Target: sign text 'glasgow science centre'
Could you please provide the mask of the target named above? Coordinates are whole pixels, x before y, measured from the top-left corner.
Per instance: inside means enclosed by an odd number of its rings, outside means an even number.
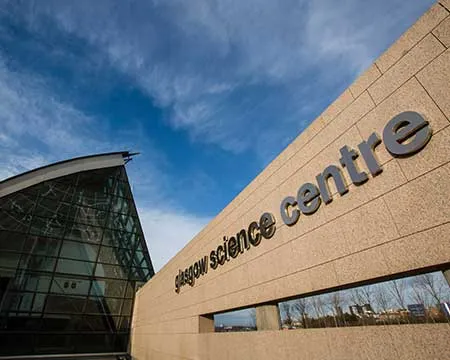
[[[285,224],[289,226],[295,225],[300,218],[300,214],[311,215],[319,209],[322,201],[327,204],[333,200],[328,184],[329,177],[333,179],[339,194],[344,196],[349,190],[340,168],[334,164],[325,168],[323,172],[316,176],[317,186],[312,183],[305,183],[299,189],[296,197],[288,196],[281,203],[280,214]],[[418,113],[410,111],[401,113],[389,121],[383,131],[383,139],[387,150],[394,156],[408,156],[415,153],[423,148],[431,138],[432,132],[428,122]],[[259,245],[262,239],[270,239],[276,232],[276,221],[274,215],[270,213],[264,213],[258,222],[252,221],[247,229],[240,230],[235,236],[223,237],[223,243],[209,253],[209,264],[213,270],[229,261],[250,248]],[[361,142],[358,146],[359,151],[371,175],[376,176],[382,172],[382,168],[377,161],[374,152],[376,147],[382,143],[380,136],[374,131],[366,141]],[[369,178],[366,172],[358,169],[354,161],[359,157],[358,151],[345,146],[340,149],[341,156],[340,163],[346,170],[353,184],[360,185],[366,182]],[[175,278],[175,289],[178,294],[182,285],[188,284],[192,287],[195,283],[195,279],[208,272],[208,256],[205,256],[183,271],[179,269],[179,273]]]
[[[0,359],[60,358],[111,359],[124,356],[136,360],[334,359],[407,360],[450,359],[450,1],[439,0],[363,73],[213,219],[155,275],[126,172],[126,164],[133,154],[117,152],[71,159],[20,174],[0,182]]]

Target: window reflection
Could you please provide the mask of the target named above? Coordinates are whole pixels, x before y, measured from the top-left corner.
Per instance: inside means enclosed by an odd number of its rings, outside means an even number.
[[[282,327],[287,329],[354,326],[377,325],[450,322],[450,288],[441,272],[435,272],[375,284],[308,297],[299,298],[294,300],[279,303],[279,309],[282,322]]]
[[[256,331],[256,313],[255,308],[248,308],[242,310],[232,311],[214,315],[214,324],[216,332],[224,332],[247,331]]]

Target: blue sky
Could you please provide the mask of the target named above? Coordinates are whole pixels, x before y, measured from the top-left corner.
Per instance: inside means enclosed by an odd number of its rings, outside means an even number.
[[[155,269],[159,269],[230,201],[288,144],[433,3],[428,0],[384,0],[374,1],[352,0],[283,1],[253,0],[132,0],[126,1],[0,0],[0,151],[0,179],[59,160],[101,152],[128,150],[142,152],[127,166]]]

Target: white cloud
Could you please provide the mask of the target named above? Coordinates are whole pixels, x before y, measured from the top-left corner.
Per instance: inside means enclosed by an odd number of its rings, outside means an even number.
[[[196,235],[210,220],[210,218],[204,217],[199,217],[181,212],[174,211],[174,209],[161,209],[139,208],[139,215],[147,242],[155,271],[158,271]]]
[[[84,155],[97,152],[101,149],[112,149],[112,145],[86,130],[94,128],[98,119],[87,116],[69,104],[58,101],[46,82],[34,75],[10,71],[0,57],[0,145],[3,155],[0,159],[0,181],[22,172],[40,167],[58,160],[69,158],[75,155]],[[139,213],[149,246],[151,256],[155,269],[159,269],[187,243],[210,219],[161,208],[169,179],[157,165],[165,162],[163,156],[155,150],[155,154],[147,154],[145,159],[138,159],[127,166],[133,186],[133,192],[144,196],[138,200],[152,209],[142,208]],[[140,138],[141,130],[132,128],[129,133],[122,134],[124,138],[132,138],[134,143],[141,143],[148,140]],[[164,202],[165,206],[173,205],[174,199]],[[146,148],[151,148],[151,144],[145,143]],[[158,160],[156,165],[152,159]]]
[[[322,94],[332,90],[334,97],[338,90],[365,67],[431,4],[431,0],[412,2],[393,0],[362,2],[357,0],[279,1],[243,0],[143,1],[117,4],[106,0],[68,2],[50,0],[29,5],[28,22],[33,30],[40,32],[47,22],[40,22],[39,13],[54,19],[62,30],[82,38],[105,54],[113,66],[130,77],[160,106],[171,110],[170,124],[175,128],[187,130],[194,140],[217,144],[226,150],[237,152],[252,149],[252,139],[245,134],[258,126],[274,129],[281,124],[293,124],[288,112],[298,115],[297,124],[305,120],[305,109]],[[271,86],[271,101],[278,101],[278,106],[268,117],[266,107],[260,105],[267,99],[257,94]],[[280,131],[275,143],[287,135]],[[304,93],[302,97],[289,97],[293,93]],[[26,6],[22,2],[19,10],[23,13]],[[315,85],[311,90],[311,80]]]

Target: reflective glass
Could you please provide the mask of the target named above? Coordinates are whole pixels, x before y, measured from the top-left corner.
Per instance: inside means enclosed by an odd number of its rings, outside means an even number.
[[[89,225],[73,223],[69,225],[66,233],[65,238],[69,240],[74,240],[83,242],[87,242],[99,244],[102,237],[103,229],[99,227],[89,226]]]
[[[60,258],[56,268],[56,272],[61,273],[80,275],[90,276],[93,274],[95,263],[66,259]]]
[[[17,252],[21,251],[24,242],[27,236],[22,233],[9,231],[1,231],[0,229],[0,249],[2,252],[5,251],[17,251]],[[1,265],[1,260],[0,263]]]
[[[21,232],[26,233],[30,225],[31,219],[32,218],[31,214],[15,211],[7,211],[0,209],[0,230],[8,230]]]
[[[56,258],[51,257],[47,257],[38,255],[22,254],[18,268],[21,269],[30,270],[43,271],[52,272],[54,269]]]
[[[280,316],[282,320],[283,327],[288,329],[303,328],[337,327],[402,324],[450,322],[450,288],[441,272],[436,272],[406,278],[402,278],[330,293],[297,299],[285,302],[279,303]]]
[[[61,249],[60,256],[61,257],[80,260],[84,261],[88,261],[95,262],[97,258],[98,250],[98,246],[90,243],[84,243],[65,240],[62,245]]]
[[[58,239],[40,236],[29,236],[26,240],[22,250],[24,253],[28,253],[38,255],[54,256],[58,256],[59,248],[61,243]]]
[[[151,264],[123,165],[75,174],[42,183],[0,199],[0,355],[35,355],[59,353],[126,351],[130,326],[130,317],[136,289],[153,275]],[[9,330],[15,330],[13,339],[8,334]],[[133,275],[129,275],[133,263]],[[51,330],[53,335],[45,334]],[[139,249],[135,255],[135,248]]]

